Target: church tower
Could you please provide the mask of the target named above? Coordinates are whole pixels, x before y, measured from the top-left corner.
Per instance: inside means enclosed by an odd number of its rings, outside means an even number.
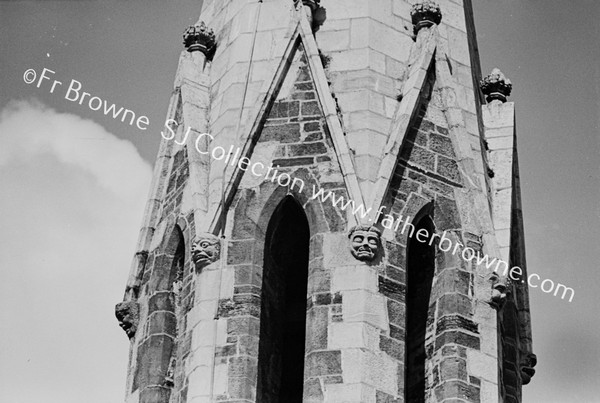
[[[522,402],[521,388],[532,379],[536,359],[532,347],[515,123],[514,105],[507,101],[512,85],[498,69],[482,78],[470,0],[214,0],[205,0],[197,25],[187,28],[139,240],[123,300],[115,312],[131,343],[125,402],[130,403],[343,403]]]

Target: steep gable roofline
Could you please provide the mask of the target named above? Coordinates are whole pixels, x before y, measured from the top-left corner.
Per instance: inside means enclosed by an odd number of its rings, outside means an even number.
[[[407,75],[401,94],[402,98],[395,112],[390,129],[390,133],[384,149],[384,156],[378,172],[378,178],[369,204],[375,211],[381,206],[388,191],[392,176],[398,162],[401,147],[415,117],[428,74],[434,59],[439,33],[436,25],[428,29],[421,29],[411,51],[412,63],[408,70]]]
[[[352,159],[337,112],[336,104],[331,93],[316,43],[313,36],[311,27],[303,10],[299,10],[296,14],[297,18],[293,21],[288,32],[289,40],[281,45],[285,47],[280,61],[277,65],[270,81],[266,81],[261,92],[261,101],[248,119],[251,125],[241,125],[241,127],[250,127],[243,137],[244,141],[242,148],[241,157],[251,158],[254,148],[260,137],[265,122],[268,117],[269,112],[288,73],[293,60],[301,44],[303,45],[311,74],[326,123],[330,132],[334,148],[349,196],[358,205],[364,203]],[[223,202],[208,213],[211,218],[209,232],[216,234],[220,233],[224,220],[224,214],[233,201],[237,189],[244,175],[245,171],[236,166],[223,180],[228,184],[224,191]],[[356,218],[350,214],[349,220],[351,226],[358,222]]]

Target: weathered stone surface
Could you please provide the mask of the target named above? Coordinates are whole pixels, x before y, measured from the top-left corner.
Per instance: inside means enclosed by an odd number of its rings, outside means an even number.
[[[139,304],[134,301],[128,301],[126,302],[122,302],[116,305],[115,310],[115,314],[119,322],[119,325],[125,332],[130,339],[134,337],[136,333],[138,327],[139,319]]]
[[[449,380],[456,379],[463,380],[467,381],[467,371],[466,360],[459,358],[453,357],[451,358],[447,358],[441,361],[440,366],[440,374],[442,380]]]
[[[278,126],[274,125],[265,126],[261,134],[261,141],[279,141],[283,143],[294,143],[300,140],[300,123],[287,123]]]
[[[344,292],[343,307],[343,320],[349,322],[366,322],[375,326],[381,329],[387,329],[389,325],[387,318],[387,313],[385,307],[385,297],[371,292],[356,290]]]
[[[395,398],[392,395],[379,391],[380,390],[376,391],[376,403],[400,403],[402,400]]]
[[[149,403],[162,403],[168,401],[171,393],[171,389],[167,387],[153,386],[154,387],[144,388],[140,394],[140,402]]]
[[[455,397],[464,401],[478,403],[480,402],[480,391],[476,386],[470,385],[460,381],[449,381],[435,388],[435,394],[437,399],[441,400],[448,397]]]
[[[166,335],[156,335],[148,338],[138,347],[137,354],[137,366],[133,381],[132,391],[142,386],[142,392],[145,387],[150,386],[163,386],[167,370],[174,346],[174,342],[172,338]]]
[[[416,381],[405,385],[405,377],[424,376],[405,361],[418,352],[417,366],[423,365],[431,399],[444,402],[521,401],[521,387],[533,373],[526,292],[519,291],[517,307],[506,304],[500,319],[487,303],[492,287],[459,255],[465,246],[482,253],[498,253],[524,261],[520,215],[511,208],[519,209],[518,176],[513,170],[514,105],[495,101],[479,110],[479,90],[473,87],[476,61],[471,5],[457,1],[444,2],[439,9],[403,0],[332,0],[327,3],[327,20],[322,24],[323,10],[312,0],[293,7],[293,2],[276,1],[257,3],[206,1],[201,16],[214,31],[219,50],[208,65],[202,52],[183,52],[168,117],[193,128],[192,134],[211,132],[200,144],[203,150],[218,146],[248,151],[248,158],[278,172],[304,180],[305,189],[286,188],[249,170],[236,174],[235,165],[195,151],[192,137],[186,144],[163,142],[138,251],[149,251],[143,265],[137,262],[126,291],[127,305],[139,304],[140,330],[132,345],[127,402],[189,403],[268,401],[260,387],[277,387],[277,375],[257,386],[261,367],[276,375],[284,371],[277,359],[288,347],[305,354],[305,368],[296,369],[305,403],[410,403]],[[312,186],[376,211],[383,206],[384,211],[415,225],[429,215],[435,233],[465,245],[455,254],[438,252],[431,256],[433,279],[421,280],[407,258],[414,246],[410,235],[387,227],[379,235],[384,216],[366,226],[378,239],[372,246],[367,235],[350,250],[346,230],[369,218],[311,196]],[[294,299],[301,308],[285,312],[286,298],[307,280],[286,282],[266,278],[270,260],[269,225],[274,208],[286,195],[296,199],[308,222],[310,237],[306,267],[309,282]],[[205,231],[216,234],[223,230],[223,261],[210,266],[219,257],[194,241]],[[260,359],[261,340],[278,340],[274,332],[294,333]],[[182,231],[181,245],[165,245],[171,232]],[[301,16],[300,38],[289,36],[289,28]],[[296,265],[297,259],[284,254],[277,261]],[[194,38],[211,48],[210,37]],[[264,305],[270,313],[260,321]],[[488,77],[486,86],[499,85]],[[417,25],[415,38],[410,23]],[[275,319],[280,326],[268,327]]]
[[[329,307],[317,307],[310,308],[307,312],[307,320],[306,345],[306,353],[318,350],[323,350],[327,349],[328,331],[328,325]]]
[[[318,378],[314,378],[307,380],[304,384],[304,390],[303,401],[309,403],[319,403],[323,401],[323,393],[320,382]]]
[[[469,316],[471,312],[472,308],[472,304],[470,300],[467,296],[459,294],[448,294],[442,296],[439,301],[438,308],[438,316],[457,313],[462,314]]]
[[[442,156],[438,156],[437,161],[436,173],[437,173],[441,176],[446,178],[456,183],[461,183],[461,177],[459,172],[457,163],[453,160]]]
[[[176,318],[173,312],[160,311],[154,313],[149,317],[148,332],[149,335],[160,334],[165,334],[174,336],[176,327]]]
[[[401,362],[404,360],[404,344],[399,342],[393,338],[389,338],[384,336],[380,336],[380,344],[379,346],[381,350],[386,353],[391,357]]]
[[[148,312],[151,313],[157,311],[167,311],[174,312],[174,297],[172,292],[159,292],[152,295],[148,301]]]
[[[258,317],[260,313],[260,298],[255,295],[241,294],[243,295],[236,295],[231,299],[224,299],[219,301],[219,308],[217,314],[218,317],[226,317],[250,315],[256,317]]]
[[[357,260],[370,262],[375,259],[377,252],[380,248],[381,242],[381,231],[376,227],[365,225],[359,225],[361,226],[356,226],[350,229],[348,237],[351,241],[351,246],[350,251]]]
[[[322,154],[327,153],[327,149],[325,145],[320,142],[315,143],[307,143],[296,145],[290,145],[290,156],[302,156],[307,155]]]
[[[230,241],[229,244],[229,248],[227,256],[228,264],[245,264],[252,263],[252,259],[253,243],[250,241]]]
[[[404,284],[379,276],[379,292],[389,298],[396,301],[400,302],[404,302],[405,296],[406,287]]]
[[[196,239],[193,241],[191,250],[192,260],[194,263],[196,270],[200,270],[207,265],[216,261],[220,258],[220,251],[221,247],[219,238],[213,234],[207,233],[200,233],[202,234],[197,234]]]
[[[303,157],[299,158],[279,159],[277,159],[273,160],[273,165],[276,167],[285,167],[298,166],[309,165],[313,164],[314,160],[314,158],[310,157]]]
[[[436,338],[436,345],[435,343],[436,350],[442,347],[447,344],[452,343],[458,344],[463,346],[477,350],[480,348],[480,341],[478,337],[468,334],[462,332],[454,331],[450,331],[443,333]]]
[[[312,352],[306,356],[307,377],[312,377],[330,375],[342,374],[341,365],[341,352],[337,349],[332,351],[328,351]]]
[[[405,305],[402,303],[392,299],[387,299],[387,307],[389,319],[390,324],[393,324],[400,328],[404,328],[405,324]]]

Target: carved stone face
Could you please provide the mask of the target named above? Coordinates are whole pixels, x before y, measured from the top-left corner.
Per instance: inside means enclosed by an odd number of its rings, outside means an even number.
[[[209,264],[218,260],[220,256],[220,239],[213,234],[203,233],[198,235],[191,248],[192,259],[197,270],[201,269]]]
[[[364,261],[371,261],[374,259],[379,248],[380,240],[380,232],[376,227],[362,226],[357,226],[350,231],[349,237],[351,241],[351,253],[357,260]]]
[[[126,302],[122,302],[116,305],[115,310],[115,315],[119,321],[119,325],[125,332],[130,339],[135,336],[139,319],[139,307],[138,303],[131,301]]]
[[[492,290],[491,304],[497,309],[501,309],[504,305],[510,292],[510,284],[506,278],[504,281],[499,281],[493,285]]]
[[[537,363],[537,358],[535,354],[531,353],[527,353],[525,357],[522,358],[520,365],[521,376],[523,385],[528,384],[536,372],[534,368]]]

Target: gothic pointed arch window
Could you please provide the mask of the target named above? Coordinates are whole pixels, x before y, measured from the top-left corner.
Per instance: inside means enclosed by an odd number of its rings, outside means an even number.
[[[405,373],[405,387],[406,401],[413,403],[425,403],[426,377],[426,339],[427,325],[430,320],[430,304],[433,280],[435,271],[435,244],[429,245],[430,237],[435,231],[433,222],[429,215],[425,215],[415,224],[415,235],[422,229],[426,230],[429,237],[425,242],[421,242],[415,237],[409,237],[407,252],[407,280],[406,303],[406,338]]]
[[[166,243],[155,257],[147,289],[148,299],[147,334],[138,348],[137,369],[134,379],[132,390],[140,389],[140,400],[149,403],[162,403],[167,402],[174,388],[176,394],[182,385],[175,385],[178,336],[178,320],[182,320],[179,310],[179,292],[184,269],[185,253],[185,246],[183,234],[179,227],[175,226]]]
[[[261,297],[260,333],[258,360],[257,403],[302,403],[305,344],[306,308],[309,249],[309,227],[307,218],[301,205],[290,195],[283,199],[275,210],[269,222],[265,239],[263,275]]]

